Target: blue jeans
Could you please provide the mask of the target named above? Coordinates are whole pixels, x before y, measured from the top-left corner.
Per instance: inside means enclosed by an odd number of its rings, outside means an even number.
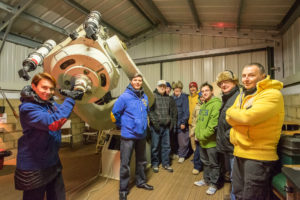
[[[194,154],[194,160],[193,158],[194,165],[194,169],[196,169],[200,171],[201,171],[203,167],[202,164],[202,163],[200,159],[200,148],[201,148],[198,141],[195,141],[196,147]]]
[[[161,152],[161,157],[162,165],[165,166],[169,166],[170,164],[169,156],[171,150],[170,143],[169,128],[167,127],[160,127],[160,128],[159,132],[156,132],[152,126],[151,128],[151,161],[152,167],[156,167],[159,166],[160,161],[160,157],[159,153]]]
[[[232,175],[234,160],[234,156],[230,154],[225,154],[225,160],[227,160],[228,158],[230,165],[230,174],[231,186],[232,186],[230,195],[231,199],[231,200],[235,200],[235,195],[233,193],[233,188],[232,179]]]

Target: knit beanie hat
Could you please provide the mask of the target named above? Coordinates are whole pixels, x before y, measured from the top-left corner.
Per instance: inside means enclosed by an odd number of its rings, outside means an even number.
[[[189,88],[194,87],[196,87],[198,91],[198,86],[196,82],[190,82],[189,84]]]
[[[172,88],[170,83],[168,82],[166,82],[166,87]]]

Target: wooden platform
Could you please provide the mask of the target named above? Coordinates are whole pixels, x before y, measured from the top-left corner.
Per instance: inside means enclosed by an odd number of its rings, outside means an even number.
[[[229,195],[229,185],[227,182],[222,189],[218,190],[215,195],[210,196],[205,193],[208,187],[209,186],[199,187],[194,185],[193,182],[202,179],[202,172],[198,175],[193,175],[191,172],[193,167],[192,163],[189,158],[182,164],[175,162],[173,163],[174,172],[170,173],[161,168],[160,169],[159,173],[153,173],[151,169],[147,171],[148,183],[154,186],[154,191],[148,191],[141,189],[137,188],[133,182],[131,185],[131,189],[127,199],[132,200],[200,200],[211,200],[209,199],[222,200],[225,193]],[[69,199],[80,200],[117,200],[119,197],[119,181],[99,177],[97,180],[93,181],[90,185],[85,188],[81,188],[76,191],[68,192],[67,195]]]

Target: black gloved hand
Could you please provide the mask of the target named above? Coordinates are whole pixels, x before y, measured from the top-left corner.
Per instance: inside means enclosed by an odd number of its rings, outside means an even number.
[[[60,94],[62,94],[64,96],[69,97],[75,100],[81,100],[84,94],[85,93],[79,90],[74,90],[70,91],[72,90],[63,89],[59,89]]]

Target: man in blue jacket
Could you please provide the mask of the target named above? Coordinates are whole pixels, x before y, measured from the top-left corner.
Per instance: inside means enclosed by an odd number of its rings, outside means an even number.
[[[17,165],[15,173],[15,185],[16,189],[23,190],[23,200],[43,200],[46,192],[47,200],[61,200],[65,199],[65,191],[63,179],[61,172],[62,168],[58,153],[61,140],[61,128],[71,114],[76,100],[80,100],[84,93],[80,91],[62,91],[62,94],[72,98],[66,98],[63,103],[59,105],[53,100],[54,90],[56,86],[56,81],[49,73],[39,73],[33,77],[31,86],[26,86],[21,92],[21,100],[22,104],[19,106],[20,116],[20,120],[23,130],[23,134],[18,141]]]
[[[153,186],[147,185],[146,180],[145,169],[147,162],[145,154],[146,142],[146,131],[148,123],[147,119],[148,107],[148,98],[144,92],[142,88],[143,78],[141,74],[137,73],[131,78],[130,82],[125,91],[117,100],[114,105],[111,116],[113,122],[115,122],[117,127],[121,127],[120,161],[121,159],[120,168],[120,200],[126,200],[129,192],[129,188],[128,188],[130,177],[130,162],[133,149],[135,149],[136,159],[136,174],[135,178],[137,187],[142,188],[148,190],[153,190]]]

